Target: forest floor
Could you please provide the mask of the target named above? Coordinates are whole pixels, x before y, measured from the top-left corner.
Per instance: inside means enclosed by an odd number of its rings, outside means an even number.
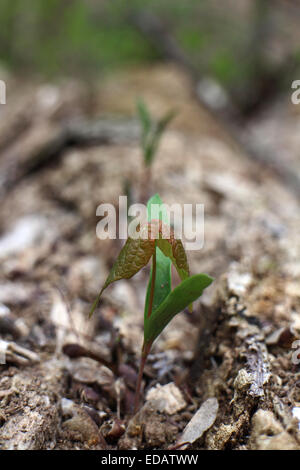
[[[298,196],[272,169],[254,161],[228,134],[225,128],[195,100],[188,78],[173,66],[165,65],[133,70],[102,81],[93,95],[79,83],[67,82],[56,85],[38,85],[14,92],[0,117],[0,188],[2,201],[0,208],[0,347],[6,350],[6,363],[0,366],[0,449],[165,449],[177,445],[186,426],[195,415],[196,424],[191,449],[300,449],[299,415],[300,409],[300,373],[294,341],[300,338],[300,225]],[[99,241],[96,236],[96,207],[108,202],[118,206],[119,196],[128,193],[133,202],[140,202],[144,171],[134,118],[136,97],[141,95],[157,117],[176,107],[178,115],[164,136],[153,166],[151,192],[158,192],[165,203],[203,203],[205,207],[205,243],[202,250],[188,253],[192,274],[204,272],[216,278],[191,314],[183,312],[174,319],[155,343],[145,370],[142,408],[133,418],[131,412],[143,333],[143,306],[149,266],[129,281],[122,280],[108,288],[93,318],[88,321],[88,312],[121,246],[118,240]],[[300,113],[286,102],[247,127],[253,143],[272,154],[282,148],[292,171],[298,171],[296,126],[300,124]],[[95,123],[96,116],[101,118],[100,133],[95,140],[87,123]],[[280,126],[284,107],[284,129]],[[86,125],[88,136],[80,134]]]

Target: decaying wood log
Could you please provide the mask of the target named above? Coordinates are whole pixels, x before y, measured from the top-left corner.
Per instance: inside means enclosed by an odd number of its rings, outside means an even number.
[[[57,125],[52,123],[45,122],[35,126],[26,133],[23,133],[19,139],[2,154],[0,161],[0,192],[2,193],[11,187],[28,174],[54,162],[69,147],[81,147],[97,145],[120,144],[131,144],[136,142],[139,138],[139,132],[140,128],[137,120],[108,120],[88,121],[83,119],[79,119]]]
[[[0,160],[4,191],[0,208],[1,230],[1,267],[0,274],[2,319],[23,320],[23,327],[17,335],[9,322],[2,321],[1,339],[34,351],[40,359],[40,364],[20,364],[14,368],[6,364],[0,365],[0,448],[49,449],[103,447],[98,432],[101,425],[115,448],[128,448],[132,445],[165,448],[174,445],[186,425],[206,401],[218,403],[211,420],[193,444],[194,448],[225,449],[299,448],[298,412],[300,400],[299,387],[299,365],[292,362],[292,341],[300,337],[300,280],[299,201],[286,185],[230,142],[226,134],[191,97],[182,74],[173,68],[160,66],[127,75],[103,85],[99,100],[105,113],[105,102],[117,113],[132,115],[137,89],[153,105],[158,114],[178,105],[184,120],[169,129],[163,139],[152,169],[152,186],[166,203],[205,203],[205,242],[202,250],[188,253],[192,273],[206,272],[216,280],[203,296],[193,315],[182,313],[175,317],[155,343],[145,374],[145,395],[158,384],[169,390],[179,387],[184,398],[171,417],[147,404],[129,427],[128,417],[142,338],[142,313],[146,280],[143,272],[129,282],[121,281],[111,286],[92,322],[87,324],[88,310],[115,257],[116,240],[96,240],[96,206],[104,201],[116,204],[127,183],[135,192],[143,171],[136,122],[129,120],[110,125],[107,120],[92,124],[86,120],[59,125],[49,118],[22,133],[15,145],[7,147]],[[108,372],[93,359],[77,356],[93,350],[93,356],[123,365],[123,376]],[[63,297],[52,296],[57,286],[63,286]],[[180,379],[187,376],[191,367],[190,379],[185,390]],[[63,347],[69,342],[76,344],[75,355],[73,347]]]

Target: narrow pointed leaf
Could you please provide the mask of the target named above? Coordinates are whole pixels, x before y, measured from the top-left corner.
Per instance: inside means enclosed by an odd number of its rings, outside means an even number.
[[[204,289],[210,285],[213,280],[212,278],[205,274],[197,274],[186,279],[179,284],[165,299],[156,310],[152,312],[151,316],[145,319],[144,326],[144,344],[152,343],[158,336],[172,319],[173,317],[202,295]]]
[[[160,137],[167,127],[177,114],[177,111],[174,109],[165,114],[158,122],[157,125],[156,134]]]
[[[172,110],[169,112],[158,121],[156,126],[152,140],[152,151],[154,155],[157,151],[161,137],[169,124],[173,119],[176,115],[178,113],[174,110]]]
[[[156,248],[156,270],[155,287],[152,310],[154,311],[171,292],[171,263],[169,259],[165,257],[159,248]],[[147,291],[145,304],[144,317],[146,318],[148,314],[149,303],[151,282],[152,280],[152,267],[151,271]]]
[[[152,122],[150,114],[146,105],[142,99],[138,99],[137,103],[137,107],[138,115],[142,125],[143,129],[143,133],[144,135],[148,134],[152,126]]]
[[[169,294],[171,290],[171,262],[169,258],[164,255],[158,247],[156,249],[156,271],[155,288],[153,302],[153,310],[155,310]],[[148,221],[152,220],[151,219],[151,206],[155,204],[158,205],[162,205],[162,202],[158,194],[157,194],[150,198],[147,205],[148,215]],[[150,292],[152,277],[152,267],[149,280],[146,297],[144,313],[144,317],[147,317],[148,313]],[[168,223],[168,215],[165,210],[161,210],[158,215],[159,219],[160,220],[165,223]]]
[[[140,238],[136,239],[128,238],[109,274],[101,290],[90,311],[90,316],[92,315],[96,307],[105,288],[115,281],[122,279],[129,279],[148,263],[154,252],[154,241]]]

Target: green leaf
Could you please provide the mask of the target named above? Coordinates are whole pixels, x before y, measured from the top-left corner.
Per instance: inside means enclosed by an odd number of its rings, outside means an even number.
[[[157,240],[157,244],[165,256],[169,257],[173,263],[179,275],[181,280],[183,280],[189,277],[189,268],[185,251],[181,240],[178,240],[171,237],[170,239],[165,239],[161,238]]]
[[[154,155],[157,151],[160,140],[167,127],[176,115],[178,113],[174,110],[171,110],[157,122],[155,130],[153,134],[152,145],[152,152]]]
[[[158,247],[156,249],[156,271],[155,286],[153,302],[153,310],[155,310],[169,294],[171,291],[171,262],[169,258],[164,255]],[[157,205],[161,206],[162,202],[158,194],[157,194],[150,198],[147,205],[148,219],[149,222],[151,219],[151,205]],[[144,317],[147,317],[149,305],[150,290],[151,286],[152,276],[152,267],[149,279],[145,303]],[[166,211],[159,207],[159,213],[155,214],[163,223],[168,223],[168,215]]]
[[[212,278],[205,274],[198,274],[190,277],[181,282],[165,299],[156,310],[152,312],[151,316],[145,319],[144,326],[144,344],[148,344],[153,342],[163,330],[173,317],[202,295],[204,289],[210,285],[213,280]]]
[[[92,315],[97,306],[104,289],[112,283],[121,279],[129,279],[148,263],[154,252],[155,243],[151,240],[139,238],[137,239],[128,238],[109,274],[100,292],[91,309],[89,316]]]
[[[146,142],[144,146],[144,159],[146,166],[150,166],[150,165],[152,162],[154,155],[154,151],[153,147],[152,142]]]
[[[171,291],[171,264],[170,260],[163,255],[159,248],[156,248],[156,268],[155,287],[152,307],[153,311],[158,307],[169,294]],[[144,318],[146,318],[148,314],[150,291],[152,279],[152,267],[150,274],[146,297],[144,313]]]
[[[147,106],[142,99],[138,99],[137,104],[137,110],[138,114],[142,127],[141,145],[142,147],[145,165],[150,166],[154,158],[158,148],[159,142],[164,132],[169,124],[176,114],[177,113],[173,110],[167,113],[158,121],[154,121],[151,116]]]
[[[143,135],[147,135],[151,129],[152,125],[152,122],[150,114],[146,105],[144,101],[140,98],[139,98],[137,102],[137,112],[143,128]]]
[[[147,212],[148,222],[150,222],[153,217],[151,216],[154,215],[156,216],[154,217],[162,221],[163,223],[168,224],[169,222],[168,216],[167,212],[164,207],[161,199],[158,193],[157,193],[149,199],[147,205]],[[156,207],[152,208],[152,206],[159,206],[159,212],[154,214],[153,213],[154,209],[156,209]]]
[[[157,126],[156,134],[160,137],[165,130],[169,124],[174,118],[176,116],[177,112],[176,110],[172,110],[167,113],[158,121]]]
[[[172,229],[169,225],[168,214],[166,213],[162,215],[162,210],[165,210],[158,195],[156,195],[148,201],[148,229],[151,235],[153,229],[153,237],[160,237],[156,239],[157,246],[161,251],[165,257],[169,258],[174,265],[178,273],[181,280],[188,278],[190,274],[189,267],[184,247],[180,239],[174,239],[174,234]],[[155,209],[159,212],[154,214],[150,212],[151,208],[155,204],[160,207]],[[189,308],[192,312],[192,303]],[[151,282],[148,286],[148,291],[150,288]],[[160,254],[158,254],[159,260],[161,259]],[[156,253],[160,253],[157,250]]]
[[[151,116],[147,107],[145,103],[142,99],[138,99],[137,104],[137,110],[138,114],[142,127],[141,143],[145,164],[147,166],[149,166],[152,160],[153,156],[153,147],[152,143],[153,139],[153,124]]]

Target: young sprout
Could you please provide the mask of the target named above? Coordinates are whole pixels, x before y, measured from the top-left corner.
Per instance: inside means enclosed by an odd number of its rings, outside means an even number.
[[[139,119],[141,123],[142,128],[141,141],[141,146],[143,154],[145,166],[150,167],[153,162],[155,155],[157,151],[160,140],[164,132],[171,121],[177,113],[173,110],[167,113],[160,119],[156,121],[153,119],[145,103],[141,98],[137,102],[137,111]]]
[[[131,278],[152,259],[152,264],[145,301],[144,318],[144,340],[141,353],[141,358],[135,394],[134,413],[138,410],[141,385],[145,363],[153,343],[175,315],[188,307],[192,310],[192,303],[202,294],[204,289],[212,283],[213,279],[205,274],[190,275],[186,254],[181,240],[175,238],[172,230],[169,224],[168,217],[158,193],[149,200],[147,205],[148,221],[140,230],[141,235],[138,239],[128,238],[109,274],[105,283],[91,309],[90,316],[92,315],[97,306],[104,289],[117,280]],[[171,266],[173,262],[181,280],[180,284],[172,290],[171,285]],[[158,207],[158,218],[152,218],[153,209],[157,212]]]

